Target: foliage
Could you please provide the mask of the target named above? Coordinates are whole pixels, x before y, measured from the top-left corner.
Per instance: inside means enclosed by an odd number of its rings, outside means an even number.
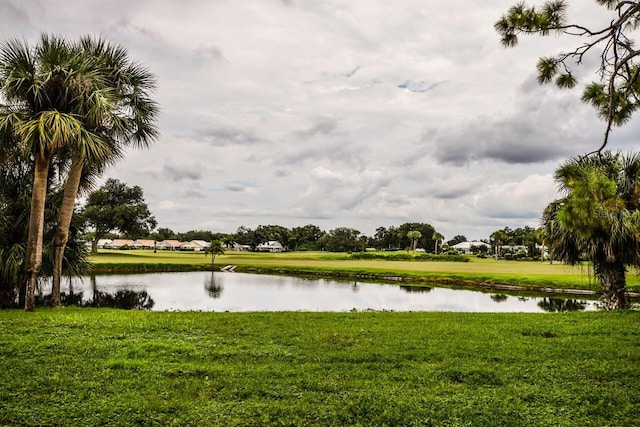
[[[456,262],[469,262],[469,257],[462,255],[441,254],[437,255],[426,253],[418,253],[418,254],[403,252],[360,252],[350,254],[350,259],[369,260],[378,260],[401,261],[433,261]]]
[[[218,255],[223,255],[225,252],[221,241],[215,240],[211,240],[209,246],[205,247],[204,250],[204,254],[207,255],[211,255],[211,264],[213,265],[215,261],[215,257]]]
[[[640,408],[636,390],[640,389],[640,372],[637,368],[640,318],[638,312],[514,314],[361,312],[357,313],[243,313],[153,312],[70,308],[54,311],[42,310],[30,316],[16,310],[4,312],[0,326],[0,393],[3,397],[0,425],[43,425],[223,425],[228,426],[315,425],[332,426],[355,425],[445,425],[508,426],[632,425]]]
[[[555,173],[555,178],[565,196],[551,203],[545,210],[543,217],[544,235],[549,244],[552,257],[573,264],[579,263],[583,255],[594,264],[594,271],[601,284],[604,303],[611,308],[625,308],[628,304],[625,298],[625,273],[628,266],[640,267],[640,154],[621,155],[605,152],[600,156],[592,156],[573,158],[564,163]]]
[[[97,248],[97,241],[107,233],[116,230],[133,238],[145,237],[157,225],[156,221],[149,211],[148,207],[144,200],[142,189],[137,186],[129,187],[118,180],[110,178],[98,189],[90,193],[82,212],[82,216],[86,222],[94,231],[93,249]]]
[[[612,18],[605,21],[601,27],[588,28],[580,24],[566,23],[567,0],[549,0],[541,8],[527,7],[523,1],[510,8],[494,26],[496,30],[501,36],[501,42],[506,47],[516,46],[519,34],[537,34],[545,36],[552,34],[563,34],[580,38],[580,42],[575,49],[561,52],[555,56],[541,58],[538,63],[538,82],[543,83],[554,82],[559,88],[573,88],[578,82],[572,69],[573,64],[579,65],[585,63],[589,52],[598,51],[600,64],[598,72],[598,80],[587,85],[583,92],[582,100],[592,105],[607,123],[603,144],[597,151],[601,152],[607,145],[612,126],[619,126],[627,122],[640,106],[640,63],[638,59],[640,54],[632,37],[640,24],[640,1],[614,0],[598,0],[599,4],[612,11]]]
[[[20,300],[24,301],[26,274],[24,267],[28,229],[28,215],[30,204],[31,182],[32,169],[31,165],[20,158],[5,162],[0,169],[0,307],[12,306],[21,292]],[[57,214],[62,193],[59,188],[49,186],[44,219],[44,250],[42,267],[39,273],[41,277],[51,275],[53,270],[53,248],[52,241],[55,229]],[[65,273],[69,276],[85,275],[89,268],[88,257],[88,252],[81,237],[82,225],[78,220],[72,222],[69,242],[64,260]]]
[[[453,246],[459,243],[466,242],[468,241],[466,237],[463,235],[455,235],[451,240],[447,241],[447,245],[449,246]]]

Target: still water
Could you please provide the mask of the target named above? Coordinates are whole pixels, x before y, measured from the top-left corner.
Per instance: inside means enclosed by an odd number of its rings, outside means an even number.
[[[310,279],[284,276],[214,272],[189,272],[94,276],[64,284],[62,290],[68,303],[81,305],[112,306],[114,302],[125,301],[124,308],[143,308],[158,311],[172,310],[221,311],[239,312],[248,311],[331,311],[336,312],[354,310],[432,311],[483,312],[534,312],[596,309],[596,302],[583,300],[523,297],[494,294],[477,291],[442,288],[428,288],[363,282],[320,279]]]

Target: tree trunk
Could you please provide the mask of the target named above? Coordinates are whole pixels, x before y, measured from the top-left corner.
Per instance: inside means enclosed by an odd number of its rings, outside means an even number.
[[[594,262],[594,274],[599,281],[601,286],[601,293],[600,300],[603,308],[611,310],[616,309],[622,309],[629,308],[629,303],[626,298],[625,294],[626,286],[626,280],[625,276],[626,270],[625,266],[620,262]]]
[[[61,306],[61,298],[60,287],[65,248],[68,240],[70,226],[74,210],[75,201],[78,191],[84,163],[84,159],[80,156],[74,156],[64,188],[63,198],[59,213],[58,221],[56,231],[54,237],[54,262],[52,292],[53,299],[52,304],[55,308]]]
[[[25,311],[35,311],[35,291],[37,279],[42,262],[43,239],[44,217],[45,202],[47,189],[47,182],[49,162],[49,157],[42,154],[37,154],[36,156],[30,213],[27,249],[25,270],[27,274],[27,281],[25,295]]]

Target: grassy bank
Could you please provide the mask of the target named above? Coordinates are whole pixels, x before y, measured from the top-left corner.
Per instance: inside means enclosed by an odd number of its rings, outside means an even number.
[[[620,426],[638,425],[640,377],[640,312],[537,314],[405,313],[374,312],[352,313],[183,313],[128,312],[103,309],[41,309],[33,314],[15,310],[0,312],[0,425],[219,425],[223,426],[316,425],[401,425]]]
[[[471,257],[469,262],[423,261],[352,260],[347,254],[338,254],[319,252],[299,252],[272,254],[230,252],[224,255],[216,257],[216,268],[230,264],[237,265],[238,271],[248,271],[274,273],[329,275],[340,277],[387,278],[398,277],[408,281],[421,282],[437,282],[454,284],[491,283],[523,286],[532,289],[547,287],[566,289],[596,290],[598,287],[591,276],[588,266],[570,266],[537,262],[515,261],[499,261]],[[98,272],[182,271],[190,269],[202,269],[211,268],[210,259],[200,253],[137,251],[103,251],[91,259]],[[635,273],[629,273],[628,284],[630,290],[640,290],[640,282]]]

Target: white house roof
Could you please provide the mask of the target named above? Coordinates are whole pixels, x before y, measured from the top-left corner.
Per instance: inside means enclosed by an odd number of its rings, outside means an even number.
[[[476,247],[483,246],[490,246],[490,245],[484,242],[480,241],[470,241],[465,242],[461,242],[457,244],[452,246],[452,248],[457,249],[464,250],[468,250],[473,246],[478,246]]]

